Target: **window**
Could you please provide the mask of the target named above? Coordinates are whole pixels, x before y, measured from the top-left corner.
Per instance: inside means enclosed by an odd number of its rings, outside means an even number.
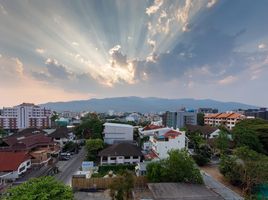
[[[23,166],[23,167],[19,169],[19,173],[21,173],[24,169],[25,171],[25,166]]]
[[[140,157],[136,156],[133,156],[133,159],[138,159]]]
[[[116,160],[116,157],[110,157],[110,160]]]
[[[130,156],[125,156],[125,159],[130,159]]]
[[[102,159],[103,161],[107,161],[107,157],[105,156],[103,156]]]

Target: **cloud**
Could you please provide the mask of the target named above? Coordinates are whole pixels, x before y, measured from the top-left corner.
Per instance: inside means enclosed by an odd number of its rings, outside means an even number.
[[[219,84],[222,85],[228,85],[236,81],[237,79],[237,77],[231,75],[229,76],[228,76],[218,81]]]
[[[266,49],[267,45],[263,43],[262,43],[258,45],[258,48],[261,49]]]
[[[9,13],[7,11],[1,3],[0,6],[0,11],[3,15],[7,15]]]
[[[72,42],[72,45],[75,46],[79,46],[79,43],[75,42]]]
[[[214,6],[217,2],[219,0],[209,0],[208,4],[207,2],[207,7],[210,8]]]
[[[68,68],[64,65],[59,63],[56,59],[50,58],[48,58],[45,63],[46,65],[47,71],[49,75],[50,76],[57,79],[71,79],[71,78],[73,74],[66,69]]]
[[[14,81],[13,84],[16,84],[21,81],[24,77],[24,69],[23,64],[19,58],[3,56],[1,54],[0,59],[0,72],[1,70],[0,77],[0,83],[6,85],[8,81],[12,80]]]
[[[35,51],[40,54],[44,54],[46,50],[42,48],[36,48]]]
[[[126,66],[127,64],[127,56],[122,54],[121,50],[121,46],[119,45],[117,45],[115,46],[109,50],[109,53],[111,57],[111,62],[112,66],[117,65],[122,66]]]
[[[150,15],[156,13],[162,5],[163,4],[163,0],[154,0],[154,1],[153,5],[147,8],[146,9],[146,15],[147,13],[150,17]]]

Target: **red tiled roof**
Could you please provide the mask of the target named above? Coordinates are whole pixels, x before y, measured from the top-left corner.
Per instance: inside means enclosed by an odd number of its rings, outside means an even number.
[[[23,149],[28,149],[36,147],[40,145],[47,145],[53,142],[52,140],[53,139],[42,134],[34,134],[36,135],[31,135],[31,136],[19,139],[20,138],[7,138],[3,140],[14,150]]]
[[[146,126],[142,129],[144,130],[142,131],[151,130],[157,129],[164,128],[164,126],[159,126],[151,124]]]
[[[180,133],[182,132],[180,132],[173,130],[171,130],[167,132],[163,135],[166,137],[176,137],[182,134]]]
[[[153,151],[150,151],[148,154],[144,155],[145,159],[146,159],[150,160],[155,158],[159,158],[157,154]]]
[[[25,152],[0,152],[0,172],[3,172],[16,171],[21,163],[31,158],[30,155]]]

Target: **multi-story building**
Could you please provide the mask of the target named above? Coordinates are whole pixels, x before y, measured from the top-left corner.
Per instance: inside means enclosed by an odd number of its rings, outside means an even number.
[[[113,144],[121,142],[132,142],[133,140],[133,126],[127,124],[109,123],[105,123],[104,126],[104,132],[103,130],[104,138],[104,142],[108,144]]]
[[[50,121],[51,114],[51,110],[29,103],[24,103],[17,106],[11,107],[4,107],[1,115],[0,116],[0,126],[4,129],[22,129],[31,127],[42,128],[50,127],[51,125],[51,119]]]
[[[240,110],[238,111],[242,111],[244,114],[245,115],[248,117],[260,118],[266,120],[268,120],[268,112],[267,108],[261,108],[259,109],[254,109]]]
[[[163,125],[168,127],[172,127],[176,129],[179,128],[179,129],[184,127],[187,125],[197,125],[197,112],[194,110],[190,110],[182,109],[182,110],[175,112],[171,112],[167,111],[163,116]]]
[[[198,113],[218,113],[218,109],[212,108],[199,108],[198,111]]]
[[[155,158],[158,158],[163,159],[168,157],[168,152],[171,150],[180,150],[186,148],[187,148],[187,142],[186,138],[185,133],[184,131],[175,130],[171,129],[172,130],[169,130],[163,134],[156,133],[156,134],[152,136],[151,135],[149,140],[151,144],[151,151],[152,151],[149,155],[151,156],[152,152],[155,156]]]
[[[209,114],[205,115],[204,119],[204,123],[207,125],[214,126],[218,126],[223,125],[230,129],[230,130],[240,121],[246,118],[246,116],[239,113],[218,113],[216,114]]]

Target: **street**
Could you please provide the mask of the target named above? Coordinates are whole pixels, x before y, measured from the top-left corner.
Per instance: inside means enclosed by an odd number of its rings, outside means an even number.
[[[226,187],[226,186],[219,182],[209,175],[203,171],[201,173],[203,177],[204,182],[207,187],[215,192],[221,196],[226,200],[242,200],[245,199],[230,189]]]
[[[86,154],[86,151],[84,147],[83,147],[78,154],[73,156],[70,160],[66,161],[59,161],[57,164],[57,166],[60,172],[59,173],[55,175],[55,178],[67,185],[70,185],[71,187],[71,183],[72,175],[77,171],[78,171],[81,166],[82,162],[85,158]]]

